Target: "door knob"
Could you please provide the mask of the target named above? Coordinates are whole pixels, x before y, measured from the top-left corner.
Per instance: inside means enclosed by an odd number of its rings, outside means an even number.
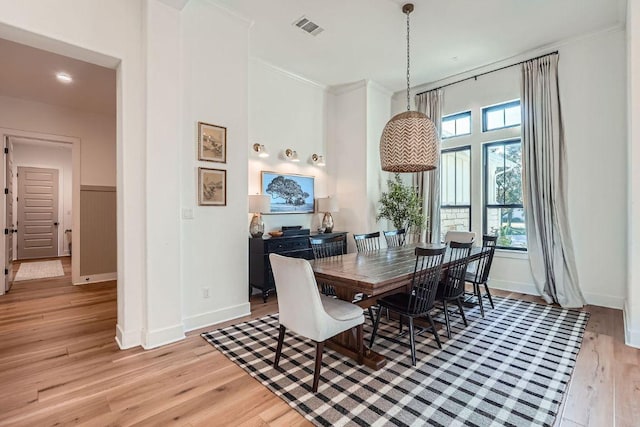
[[[58,226],[60,224],[58,222],[54,222],[54,226]]]

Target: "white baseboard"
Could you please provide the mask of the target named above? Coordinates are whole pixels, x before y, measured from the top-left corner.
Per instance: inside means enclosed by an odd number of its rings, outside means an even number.
[[[115,339],[118,345],[121,350],[127,349],[141,345],[141,335],[139,330],[134,331],[124,332],[118,323],[116,326],[116,335]]]
[[[179,341],[185,338],[184,327],[182,324],[178,324],[165,328],[143,332],[142,337],[142,347],[146,350],[158,347]]]
[[[82,285],[91,283],[95,283],[109,281],[117,280],[117,272],[109,273],[98,274],[92,275],[80,276],[78,281],[73,285]]]
[[[226,321],[250,315],[250,303],[246,302],[238,305],[212,311],[189,317],[183,319],[185,331],[189,331],[202,328]]]
[[[594,293],[583,293],[585,299],[587,304],[592,305],[616,309],[623,309],[625,300],[623,297],[619,297],[613,296]]]
[[[632,329],[632,325],[628,319],[628,305],[625,300],[623,311],[623,316],[625,335],[625,344],[631,347],[640,348],[640,331]]]
[[[529,295],[540,295],[535,285],[528,283],[516,282],[500,280],[495,280],[489,279],[488,283],[490,288],[500,289],[501,290],[513,292],[517,292]]]

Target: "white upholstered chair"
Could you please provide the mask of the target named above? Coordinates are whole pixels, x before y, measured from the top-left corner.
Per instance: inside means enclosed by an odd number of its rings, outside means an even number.
[[[447,231],[445,235],[445,243],[453,242],[464,243],[473,243],[475,239],[476,234],[475,232],[461,231]]]
[[[297,334],[311,339],[316,342],[315,366],[312,390],[317,391],[324,344],[326,340],[345,331],[356,328],[356,340],[358,344],[358,362],[362,365],[363,357],[363,329],[364,317],[362,308],[349,302],[325,296],[320,294],[311,265],[304,259],[286,257],[271,253],[269,257],[275,281],[279,312],[279,335],[274,364],[274,368],[278,368],[285,333],[287,328]]]

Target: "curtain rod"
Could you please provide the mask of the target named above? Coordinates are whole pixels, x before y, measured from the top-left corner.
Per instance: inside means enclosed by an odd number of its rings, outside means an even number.
[[[509,65],[504,66],[494,70],[488,71],[472,76],[450,83],[437,87],[433,89],[426,90],[416,94],[415,96],[421,95],[428,92],[440,89],[460,83],[468,80],[475,79],[482,76],[495,72],[519,65],[520,65],[526,62],[541,58],[552,55],[557,55],[559,51],[554,51],[549,53],[532,58],[525,60]]]

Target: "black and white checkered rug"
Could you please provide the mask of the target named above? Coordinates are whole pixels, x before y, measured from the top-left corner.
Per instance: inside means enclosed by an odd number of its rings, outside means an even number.
[[[203,334],[204,338],[315,424],[329,426],[357,425],[368,426],[397,425],[401,426],[430,425],[440,426],[461,425],[477,426],[504,425],[516,426],[537,425],[551,426],[554,422],[573,370],[588,318],[588,313],[517,300],[494,297],[495,309],[488,308],[484,319],[480,318],[478,308],[465,309],[470,326],[465,327],[460,320],[455,322],[451,339],[443,338],[443,349],[438,349],[431,334],[427,332],[416,338],[417,366],[412,367],[407,336],[397,338],[397,322],[381,322],[381,330],[373,349],[387,357],[388,364],[379,371],[371,370],[325,347],[319,387],[316,394],[311,392],[315,351],[313,342],[287,331],[279,371],[272,367],[278,335],[277,314]],[[370,321],[364,325],[367,342],[371,332]]]

